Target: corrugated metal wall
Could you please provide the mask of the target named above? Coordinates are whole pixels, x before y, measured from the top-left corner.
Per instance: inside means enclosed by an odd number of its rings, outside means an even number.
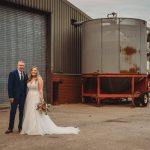
[[[45,84],[46,82],[46,34],[47,36],[46,27],[46,19],[45,15],[38,14],[20,10],[7,7],[8,6],[1,6],[0,4],[0,74],[1,72],[0,79],[0,104],[3,104],[8,102],[7,86],[8,76],[10,71],[15,70],[13,69],[17,67],[16,66],[18,60],[24,60],[26,64],[25,69],[26,72],[29,72],[30,68],[34,65],[38,67],[41,75],[42,75]],[[44,96],[48,94],[46,93],[45,92],[46,86],[44,86]]]
[[[81,73],[81,44],[81,27],[77,28],[71,25],[71,19],[75,19],[78,21],[84,21],[90,19],[90,17],[89,17],[67,1],[65,0],[5,0],[3,1],[12,2],[21,5],[40,10],[42,11],[51,12],[51,38],[49,42],[51,42],[51,71],[55,73],[65,73],[76,74]]]

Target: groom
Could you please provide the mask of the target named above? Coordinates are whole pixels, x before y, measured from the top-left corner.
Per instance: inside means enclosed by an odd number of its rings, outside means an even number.
[[[26,64],[22,61],[18,61],[17,68],[17,69],[11,72],[10,72],[8,80],[8,91],[9,99],[11,104],[10,117],[8,130],[4,133],[8,134],[13,132],[15,116],[17,108],[18,105],[19,107],[19,119],[18,132],[20,133],[22,129],[22,125],[23,115],[24,105],[26,96],[27,82],[28,78],[24,71],[25,65]]]

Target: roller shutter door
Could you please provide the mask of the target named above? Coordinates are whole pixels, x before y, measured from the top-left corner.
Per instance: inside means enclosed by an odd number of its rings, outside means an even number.
[[[38,14],[26,11],[19,10],[4,6],[0,6],[0,105],[3,105],[4,103],[8,103],[7,83],[9,72],[15,69],[18,60],[24,60],[26,64],[26,71],[29,72],[30,67],[33,66],[37,66],[39,69],[42,76],[45,82],[46,76],[46,18],[43,14]]]

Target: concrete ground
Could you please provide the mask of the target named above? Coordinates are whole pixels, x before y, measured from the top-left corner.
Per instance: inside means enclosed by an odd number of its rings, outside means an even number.
[[[49,114],[51,118],[57,125],[62,126],[78,126],[81,130],[78,135],[55,135],[37,136],[19,135],[17,131],[18,115],[16,117],[16,122],[14,131],[12,134],[6,135],[4,133],[8,125],[9,109],[0,110],[0,150],[150,150],[150,106],[146,107],[138,108],[133,108],[128,105],[104,105],[100,107],[97,107],[91,104],[70,104],[66,105],[53,106]]]

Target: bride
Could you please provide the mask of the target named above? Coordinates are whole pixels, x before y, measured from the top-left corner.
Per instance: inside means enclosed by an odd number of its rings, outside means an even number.
[[[41,114],[40,112],[36,110],[38,102],[44,101],[43,96],[43,82],[42,78],[39,74],[38,68],[36,67],[32,67],[30,71],[29,79],[27,85],[28,89],[28,93],[26,99],[24,111],[24,115],[23,122],[22,130],[20,134],[36,135],[55,134],[78,134],[80,130],[78,129],[80,128],[68,127],[59,127],[53,122],[49,116],[44,113]]]

